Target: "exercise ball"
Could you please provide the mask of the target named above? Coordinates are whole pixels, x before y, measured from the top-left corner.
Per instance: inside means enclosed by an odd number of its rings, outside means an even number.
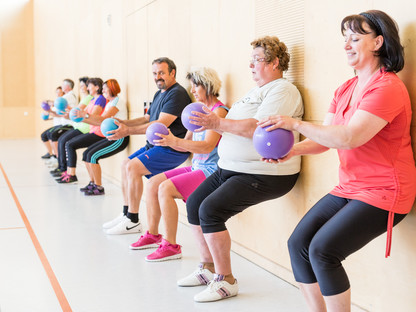
[[[146,137],[149,142],[150,143],[155,145],[154,140],[158,140],[162,138],[161,137],[154,134],[157,133],[163,134],[165,135],[169,134],[169,132],[167,128],[164,124],[159,122],[155,122],[150,125],[149,126],[146,131]]]
[[[204,110],[203,109],[204,105],[206,107],[203,103],[197,102],[193,102],[195,103],[188,104],[183,110],[181,115],[181,119],[182,123],[186,129],[193,132],[197,129],[201,128],[201,126],[195,125],[190,123],[191,119],[188,118],[192,116],[197,116],[191,113],[194,111],[206,114]]]
[[[42,119],[44,120],[48,120],[49,118],[49,114],[42,113],[41,116]]]
[[[58,114],[62,115],[65,114],[65,109],[67,108],[68,104],[67,100],[66,99],[62,97],[59,97],[55,100],[54,105],[56,109]],[[59,113],[60,112],[62,113]]]
[[[112,134],[107,134],[108,131],[112,131],[118,129],[119,126],[115,124],[115,119],[113,118],[108,118],[104,120],[103,120],[100,127],[101,131],[103,135],[107,136],[114,135]]]
[[[69,113],[69,116],[72,121],[77,122],[77,123],[82,121],[85,118],[81,117],[77,117],[76,111],[80,112],[81,111],[78,107],[74,107],[74,109],[73,107]]]
[[[275,129],[271,131],[266,131],[267,128],[257,127],[253,135],[253,143],[256,150],[263,158],[270,159],[278,159],[286,156],[294,145],[294,136],[292,132],[281,128]]]
[[[49,106],[48,102],[44,101],[41,103],[41,108],[46,111],[49,111],[50,109],[50,104]]]

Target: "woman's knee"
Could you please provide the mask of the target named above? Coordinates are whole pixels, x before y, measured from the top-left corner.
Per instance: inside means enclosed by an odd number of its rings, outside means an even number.
[[[200,198],[194,194],[196,193],[194,191],[188,198],[186,202],[186,206],[188,222],[193,225],[200,225],[199,216],[199,210],[201,202]]]
[[[302,235],[301,231],[296,231],[296,228],[295,231],[292,233],[287,242],[289,253],[291,257],[295,257],[302,254],[307,255],[308,253],[309,245],[309,241]]]

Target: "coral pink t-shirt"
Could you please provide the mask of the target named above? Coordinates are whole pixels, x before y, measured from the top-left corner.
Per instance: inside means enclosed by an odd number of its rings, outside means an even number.
[[[394,213],[405,214],[411,210],[416,194],[416,171],[411,144],[410,127],[412,114],[409,96],[405,86],[399,78],[393,73],[382,71],[377,71],[352,106],[348,106],[353,91],[358,79],[357,76],[343,84],[336,92],[328,112],[335,114],[333,124],[338,125],[346,125],[357,109],[366,111],[388,121],[387,125],[369,141],[361,146],[350,150],[338,150],[340,162],[339,175],[339,184],[330,193],[334,195],[347,198],[360,200],[374,206]]]
[[[416,171],[411,144],[410,127],[412,114],[409,96],[405,86],[395,74],[383,71],[377,71],[370,80],[365,88],[357,98],[356,102],[348,105],[357,82],[357,77],[349,80],[336,90],[335,95],[328,112],[335,114],[333,122],[334,125],[346,125],[357,109],[366,111],[388,121],[387,125],[370,140],[361,146],[350,150],[338,150],[340,162],[339,173],[339,184],[330,193],[336,196],[359,200],[376,207],[389,211],[387,230],[386,258],[390,255],[394,213],[405,214],[411,211],[416,195]]]

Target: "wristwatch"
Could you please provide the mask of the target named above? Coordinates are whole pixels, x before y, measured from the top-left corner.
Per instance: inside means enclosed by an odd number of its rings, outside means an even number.
[[[88,113],[86,113],[85,117],[87,120],[90,116]]]

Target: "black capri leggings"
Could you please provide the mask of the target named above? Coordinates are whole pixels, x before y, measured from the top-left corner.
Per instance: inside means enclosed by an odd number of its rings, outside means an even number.
[[[59,139],[58,140],[58,158],[59,168],[62,172],[67,170],[67,164],[66,147],[66,143],[75,137],[83,134],[80,130],[76,129],[74,129],[68,131],[61,135]]]
[[[203,233],[213,233],[226,230],[225,222],[233,216],[241,212],[250,206],[282,196],[289,192],[295,184],[299,174],[279,176],[271,175],[256,175],[237,172],[226,170],[220,168],[210,176],[191,194],[186,203],[188,219],[189,223],[201,226]]]
[[[54,141],[54,142],[58,141],[59,137],[65,133],[66,132],[73,129],[73,126],[69,125],[60,125],[58,126],[57,126],[50,128],[42,133],[41,137],[42,141],[46,142],[48,140]],[[47,138],[45,141],[43,140],[46,138]],[[44,134],[45,132],[45,136]]]
[[[342,293],[350,288],[349,280],[341,263],[346,257],[358,250],[375,238],[387,231],[388,216],[389,212],[357,200],[347,199],[328,194],[314,205],[298,224],[290,238],[288,244],[292,267],[296,281],[302,283],[309,284],[318,282],[323,296],[330,296]],[[403,220],[406,214],[395,214],[394,226]]]
[[[101,140],[104,140],[105,138],[97,135],[93,133],[86,133],[88,134],[83,134],[75,137],[68,141],[67,142],[65,146],[67,158],[67,166],[71,168],[76,168],[77,156],[76,150],[80,148],[88,147],[93,144]]]
[[[83,161],[94,164],[98,164],[99,159],[106,158],[116,154],[122,151],[128,146],[129,142],[129,136],[128,136],[115,141],[111,141],[107,139],[102,140],[95,143],[90,146],[84,151],[83,156]]]

